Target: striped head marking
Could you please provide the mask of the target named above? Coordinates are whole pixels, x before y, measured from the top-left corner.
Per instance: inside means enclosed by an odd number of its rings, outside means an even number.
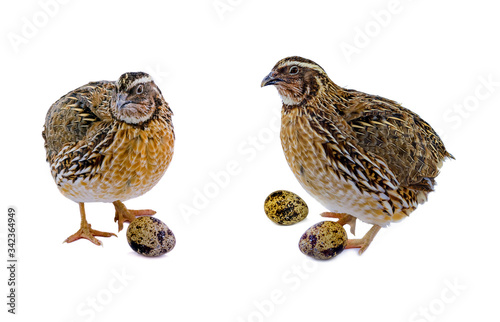
[[[328,77],[323,68],[313,61],[308,59],[296,56],[291,56],[278,61],[269,74],[262,81],[261,86],[275,85],[285,105],[296,105],[301,103],[308,98],[316,94],[320,89],[323,79]]]
[[[111,109],[112,113],[115,118],[130,124],[138,124],[143,123],[150,119],[158,105],[163,102],[161,92],[152,79],[147,73],[141,72],[131,72],[121,75],[116,84],[116,100]]]

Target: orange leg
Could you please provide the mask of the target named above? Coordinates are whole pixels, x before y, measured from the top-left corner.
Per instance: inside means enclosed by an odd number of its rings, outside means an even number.
[[[376,235],[379,231],[381,227],[377,225],[373,225],[371,229],[360,239],[348,239],[346,249],[351,248],[360,248],[359,255],[361,255],[368,247]],[[354,236],[355,234],[356,217],[343,213],[325,212],[320,215],[324,217],[336,218],[339,220],[336,222],[343,226],[347,224],[350,226],[350,231]]]
[[[340,219],[336,222],[343,226],[347,224],[350,226],[350,232],[354,235],[355,235],[356,217],[353,216],[345,213],[324,212],[320,215],[324,217],[335,218]]]
[[[91,229],[91,225],[87,221],[84,207],[84,203],[79,203],[81,218],[81,226],[79,230],[74,234],[67,238],[64,242],[70,243],[79,239],[83,238],[88,240],[97,245],[103,245],[95,236],[106,237],[117,236],[113,233],[102,232],[97,230]]]
[[[114,221],[117,222],[118,220],[118,231],[121,231],[123,228],[123,222],[132,222],[136,217],[141,216],[151,216],[157,213],[155,211],[150,209],[140,210],[133,210],[127,209],[125,205],[121,201],[117,200],[119,201],[112,202],[115,207],[115,216]]]
[[[359,253],[360,256],[368,247],[369,246],[376,235],[381,228],[381,227],[377,225],[373,225],[371,229],[360,239],[348,239],[346,247],[346,249],[351,248],[360,248]]]

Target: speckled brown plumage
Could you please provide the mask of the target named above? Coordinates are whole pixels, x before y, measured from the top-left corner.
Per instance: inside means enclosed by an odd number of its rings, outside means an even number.
[[[444,159],[454,157],[447,152],[441,140],[432,127],[417,115],[394,101],[378,96],[340,87],[330,80],[325,71],[313,61],[299,57],[289,57],[279,61],[260,85],[275,85],[283,101],[282,113],[281,142],[288,163],[296,177],[303,187],[332,213],[324,213],[325,216],[339,218],[342,224],[350,224],[353,233],[355,218],[374,225],[363,239],[351,240],[347,247],[359,247],[362,254],[380,228],[405,218],[420,204],[426,201],[428,193],[434,190],[435,180]]]
[[[86,222],[83,202],[113,202],[116,210],[115,220],[119,225],[119,230],[123,229],[123,222],[132,220],[138,215],[151,215],[155,212],[151,210],[128,210],[121,202],[144,194],[157,184],[169,165],[173,154],[174,136],[172,121],[172,113],[161,92],[149,75],[139,72],[123,74],[117,82],[103,81],[90,83],[70,92],[62,97],[52,105],[47,114],[42,135],[45,141],[46,158],[50,165],[53,178],[62,194],[72,200],[79,203],[82,217],[82,229],[87,231],[78,233],[65,240],[70,242],[79,238],[86,238],[97,244],[101,244],[93,235],[90,227]]]

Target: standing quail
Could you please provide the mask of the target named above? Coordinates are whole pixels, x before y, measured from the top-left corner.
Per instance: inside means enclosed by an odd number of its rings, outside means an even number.
[[[360,248],[359,255],[364,252],[380,229],[405,218],[421,204],[427,200],[427,195],[434,189],[435,179],[444,160],[453,156],[446,151],[443,143],[432,127],[417,115],[394,101],[378,96],[340,87],[330,80],[323,68],[311,60],[299,57],[290,57],[280,60],[263,80],[260,86],[275,85],[283,101],[280,138],[286,159],[291,169],[303,188],[331,212],[325,212],[323,216],[337,218],[342,225],[349,224],[354,235],[356,218],[373,225],[362,239],[349,239],[347,248]]]
[[[58,188],[63,195],[79,204],[81,217],[81,228],[65,240],[69,243],[81,238],[87,239],[97,245],[102,244],[95,236],[109,237],[116,234],[103,232],[92,229],[86,219],[84,202],[112,202],[115,207],[115,222],[118,221],[119,231],[123,228],[123,222],[131,222],[136,216],[156,214],[154,210],[128,210],[122,202],[140,196],[155,186],[164,174],[172,158],[174,145],[174,134],[172,122],[172,113],[160,90],[148,74],[141,72],[124,73],[116,82],[106,81],[92,82],[76,89],[63,96],[51,106],[47,114],[42,135],[45,141],[46,159],[50,165],[52,175]]]

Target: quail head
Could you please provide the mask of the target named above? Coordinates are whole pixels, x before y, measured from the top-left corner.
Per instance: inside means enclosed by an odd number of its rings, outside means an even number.
[[[93,230],[86,220],[84,202],[112,202],[115,207],[115,222],[118,221],[119,231],[123,228],[123,222],[131,222],[136,216],[156,214],[153,210],[131,210],[126,208],[122,201],[140,196],[153,188],[164,174],[172,158],[174,145],[174,134],[172,122],[172,113],[160,90],[148,74],[141,72],[131,72],[121,75],[117,82],[107,81],[92,82],[74,90],[63,96],[52,105],[47,114],[42,135],[45,141],[46,159],[50,165],[51,173],[58,188],[63,195],[79,204],[81,217],[81,227],[76,233],[66,239],[68,243],[81,238],[85,238],[98,245],[102,244],[95,236],[109,237],[116,234]]]
[[[443,143],[432,127],[416,114],[394,101],[378,96],[340,87],[332,81],[322,67],[311,60],[296,56],[281,59],[263,80],[260,86],[275,85],[282,100],[281,142],[287,162],[303,188],[330,211],[321,215],[336,218],[341,225],[349,224],[354,235],[356,218],[373,225],[363,238],[349,240],[346,248],[360,248],[359,253],[363,253],[381,228],[406,217],[427,199],[427,195],[434,189],[435,181],[444,160],[453,156],[446,151]]]

